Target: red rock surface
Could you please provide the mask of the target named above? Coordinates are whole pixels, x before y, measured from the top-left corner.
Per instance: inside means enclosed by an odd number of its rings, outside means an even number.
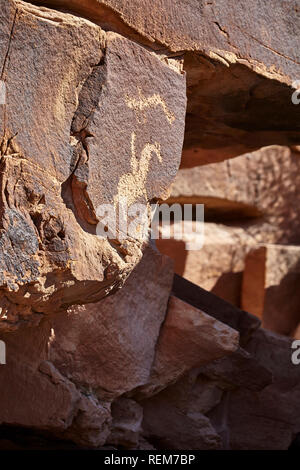
[[[261,2],[211,0],[143,0],[0,0],[0,91],[6,90],[0,101],[0,449],[109,449],[126,450],[287,449],[296,445],[300,430],[300,366],[293,362],[293,337],[299,337],[299,184],[300,106],[291,101],[300,75],[299,42],[300,20],[297,0]],[[204,246],[194,252],[191,235],[156,242],[148,236],[130,235],[121,227],[101,240],[99,205],[108,204],[116,210],[124,197],[128,204],[144,204],[149,226],[151,203],[205,204]],[[188,224],[192,229],[196,222],[192,216]]]

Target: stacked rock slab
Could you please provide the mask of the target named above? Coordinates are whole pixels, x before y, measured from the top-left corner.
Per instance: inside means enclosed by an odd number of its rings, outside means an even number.
[[[244,450],[263,449],[274,450],[287,449],[299,431],[299,372],[290,360],[290,341],[286,338],[259,329],[246,348],[252,353],[257,369],[250,369],[253,376],[263,368],[273,374],[273,382],[261,382],[260,387],[256,383],[256,390],[250,382],[238,385],[231,376],[231,384],[221,376],[211,374],[211,370],[194,369],[177,383],[151,398],[144,403],[144,435],[154,443],[162,445],[162,449],[227,449]],[[157,409],[163,418],[159,419]]]
[[[151,374],[145,387],[140,388],[140,393],[142,396],[153,395],[170,384],[175,383],[179,378],[192,369],[211,362],[216,359],[223,357],[237,350],[239,342],[239,336],[238,332],[189,304],[174,296],[170,296],[167,313],[157,342],[155,355],[151,370]]]
[[[297,367],[291,361],[291,341],[287,338],[267,331],[260,328],[255,330],[255,319],[207,292],[175,275],[173,291],[181,296],[185,295],[194,305],[197,290],[197,302],[208,311],[214,307],[224,307],[223,321],[227,320],[227,314],[231,313],[229,323],[239,329],[242,346],[231,355],[190,371],[176,383],[156,395],[141,402],[144,408],[143,434],[147,439],[164,449],[265,449],[287,449],[299,431],[299,414],[298,409],[299,387],[299,373]],[[159,420],[157,409],[163,418]]]
[[[246,259],[245,268],[243,275],[242,300],[242,305],[244,309],[252,312],[260,318],[261,318],[263,326],[269,330],[289,336],[293,335],[300,321],[300,306],[298,296],[300,281],[299,256],[300,252],[299,246],[267,245],[261,245],[260,247],[250,251]]]
[[[181,168],[172,187],[169,203],[178,202],[182,204],[205,204],[206,221],[216,220],[228,223],[238,222],[257,242],[270,243],[296,244],[299,239],[300,230],[298,205],[294,203],[299,197],[299,178],[300,163],[299,154],[286,147],[270,146],[249,154],[242,155],[236,158],[222,162],[189,168]]]
[[[127,280],[123,289],[99,303],[77,307],[70,308],[67,313],[67,321],[64,313],[55,316],[50,323],[54,333],[49,348],[49,358],[59,370],[70,378],[80,387],[95,390],[99,398],[110,400],[145,384],[149,381],[150,372],[154,359],[155,349],[167,308],[168,300],[172,285],[173,277],[173,261],[148,247],[141,261]]]
[[[141,262],[129,277],[127,287],[121,290],[113,296],[91,305],[72,307],[66,312],[48,315],[38,326],[28,327],[24,330],[20,329],[16,332],[3,334],[0,338],[5,341],[7,352],[7,365],[0,367],[0,381],[2,393],[2,401],[0,409],[0,422],[47,432],[64,439],[70,439],[80,445],[97,447],[104,444],[110,433],[111,421],[110,407],[114,399],[148,382],[161,325],[164,319],[173,278],[172,262],[149,247]],[[143,279],[147,276],[146,287]]]
[[[177,238],[166,239],[160,237],[157,241],[157,246],[160,251],[174,260],[174,269],[177,274],[200,286],[205,289],[210,291],[237,306],[240,306],[241,289],[242,283],[242,275],[244,268],[246,255],[250,248],[256,246],[255,240],[240,227],[233,227],[220,224],[205,222],[193,222],[185,221],[185,228],[189,228],[189,233],[184,233],[181,222],[172,224],[172,228]],[[194,237],[195,243],[190,250],[190,231],[195,233]],[[165,236],[165,228],[161,226],[161,237]],[[178,236],[178,229],[182,230]],[[199,249],[196,241],[199,240]],[[204,218],[206,211],[204,205]]]
[[[185,53],[185,69],[187,73],[187,90],[188,102],[183,160],[188,167],[201,162],[221,161],[270,144],[291,145],[299,144],[299,108],[292,103],[291,96],[295,89],[292,85],[300,74],[299,59],[297,49],[299,34],[299,13],[296,0],[280,3],[274,0],[265,4],[257,0],[252,3],[250,15],[244,15],[249,8],[248,1],[221,0],[211,3],[204,0],[188,0],[184,2],[177,0],[148,0],[141,2],[137,0],[91,0],[33,0],[32,3],[45,4],[75,12],[112,30],[117,31],[155,50],[168,60]]]
[[[273,244],[281,245],[273,252],[282,253],[285,249],[290,261],[283,269],[282,276],[290,274],[285,281],[285,285],[289,284],[290,293],[296,289],[294,267],[296,263],[299,238],[299,210],[296,202],[299,197],[299,174],[300,165],[299,154],[286,147],[270,146],[257,151],[223,162],[189,168],[180,169],[173,185],[168,203],[171,207],[174,203],[187,204],[204,204],[204,217],[207,221],[204,225],[204,244],[200,250],[188,250],[188,239],[185,235],[169,240],[161,238],[157,243],[161,252],[175,259],[175,271],[192,282],[219,295],[226,300],[251,312],[262,318],[262,311],[254,305],[260,302],[259,290],[251,289],[250,268],[252,278],[259,284],[262,271],[261,256],[267,243],[271,253]],[[286,306],[285,312],[291,308],[298,311],[297,301],[293,301],[291,296],[287,295],[289,302]],[[281,270],[277,265],[282,264],[279,258],[276,262],[274,254],[274,263],[268,268],[269,273]],[[285,329],[280,328],[273,330],[283,334],[290,333],[296,325],[290,325]],[[274,293],[280,280],[272,283]],[[277,288],[277,302],[283,291]],[[286,315],[281,306],[283,322]],[[267,322],[265,327],[273,329]],[[254,255],[246,257],[250,251]]]

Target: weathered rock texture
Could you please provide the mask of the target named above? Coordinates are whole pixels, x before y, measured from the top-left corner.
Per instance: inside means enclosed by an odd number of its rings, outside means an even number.
[[[252,2],[251,13],[247,1],[153,0],[46,0],[40,1],[0,0],[0,77],[1,85],[0,126],[0,338],[6,356],[0,360],[0,448],[193,449],[287,449],[300,433],[299,367],[292,362],[292,335],[297,336],[300,322],[297,295],[299,279],[299,175],[300,109],[291,99],[300,76],[299,41],[299,10],[295,0],[288,2]],[[205,244],[199,251],[189,251],[194,242],[201,244],[201,234],[159,241],[157,247],[175,260],[175,276],[171,259],[158,251],[150,237],[130,234],[119,224],[115,234],[103,219],[103,204],[120,212],[119,203],[144,205],[150,223],[150,205],[164,201],[206,205]],[[107,238],[98,236],[107,229]],[[191,230],[198,221],[190,220]]]
[[[165,320],[162,326],[156,347],[156,352],[150,375],[149,382],[140,392],[144,395],[151,395],[159,391],[168,385],[177,381],[179,377],[193,368],[210,362],[233,352],[238,348],[239,340],[239,336],[238,332],[200,310],[174,296],[171,295]]]
[[[174,266],[175,272],[192,282],[218,295],[237,306],[240,305],[242,278],[242,273],[244,268],[247,251],[252,247],[256,246],[255,240],[240,227],[232,227],[219,224],[209,223],[204,223],[204,243],[202,248],[198,250],[190,250],[188,245],[189,241],[185,234],[180,238],[165,239],[161,238],[157,241],[157,247],[163,253],[173,258],[175,262]],[[173,224],[176,232],[176,225],[182,224]]]
[[[149,379],[150,372],[154,359],[154,352],[162,324],[164,320],[173,279],[172,261],[149,247],[141,261],[126,282],[124,288],[114,295],[95,304],[78,307],[73,307],[67,311],[67,321],[65,313],[56,315],[50,323],[54,333],[49,348],[49,356],[57,368],[79,386],[97,391],[97,395],[102,398],[113,398],[121,395],[147,383]]]
[[[300,176],[300,162],[299,153],[293,152],[287,147],[271,146],[259,150],[250,154],[246,154],[225,162],[211,164],[194,168],[180,170],[173,185],[169,203],[178,202],[182,204],[205,204],[205,216],[207,221],[215,220],[230,223],[238,222],[245,229],[246,233],[254,237],[257,242],[272,243],[297,244],[300,236],[299,208],[295,202],[299,199]]]
[[[273,290],[271,296],[274,302],[271,308],[277,303],[283,322],[286,316],[287,328],[275,329],[278,333],[287,334],[295,329],[295,324],[289,324],[288,316],[298,318],[297,287],[297,281],[291,281],[296,277],[297,254],[299,239],[299,210],[297,205],[299,182],[299,154],[285,147],[273,146],[223,162],[180,170],[172,187],[171,197],[167,201],[170,206],[175,203],[186,204],[204,204],[206,222],[204,226],[204,244],[201,250],[191,252],[188,248],[188,239],[184,236],[174,239],[159,239],[157,244],[161,252],[175,259],[175,271],[192,282],[253,313],[262,318],[262,308],[256,306],[263,303],[264,291],[257,286],[264,285],[263,253],[266,245],[271,254],[273,244],[280,244],[281,248],[274,245],[273,264],[268,268],[269,276],[276,276],[276,272],[282,271],[281,277],[287,276],[283,289],[289,289],[289,293],[283,294],[283,290],[279,288],[280,280],[272,281]],[[281,258],[285,252],[288,264]],[[279,259],[274,253],[281,254]]]
[[[95,304],[71,308],[66,312],[47,316],[38,326],[26,328],[25,336],[23,331],[3,334],[2,337],[7,346],[7,366],[0,368],[0,381],[3,401],[0,410],[0,424],[11,424],[43,430],[85,446],[98,446],[104,444],[110,432],[111,417],[110,408],[112,401],[127,392],[148,383],[154,358],[155,348],[167,307],[168,298],[172,287],[173,274],[171,261],[148,247],[147,252],[126,283],[126,287],[116,294]],[[145,289],[144,279],[147,275],[148,282]],[[36,396],[38,403],[31,399]],[[42,412],[47,407],[47,413]],[[51,406],[46,405],[49,400]]]
[[[141,258],[143,247],[141,241],[127,237],[120,243],[96,237],[97,209],[100,204],[115,204],[126,196],[128,203],[148,202],[165,196],[179,165],[183,136],[186,99],[185,94],[185,78],[179,68],[170,67],[140,45],[112,32],[105,32],[98,26],[84,19],[60,12],[37,8],[26,3],[12,0],[1,2],[2,76],[7,88],[7,103],[1,107],[1,127],[3,134],[1,145],[1,210],[0,273],[2,317],[0,329],[12,329],[26,322],[38,322],[44,313],[65,308],[70,305],[97,301],[120,286]],[[84,262],[79,259],[84,253]]]

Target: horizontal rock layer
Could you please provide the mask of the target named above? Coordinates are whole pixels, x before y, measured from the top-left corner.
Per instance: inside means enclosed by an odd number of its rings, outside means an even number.
[[[53,0],[32,1],[0,0],[0,355],[0,448],[69,448],[175,450],[220,449],[286,449],[296,444],[299,431],[299,391],[298,352],[290,337],[299,335],[298,292],[298,209],[300,122],[300,107],[295,102],[300,74],[298,53],[299,13],[296,2],[253,2],[250,15],[248,2],[223,1]],[[167,199],[167,203],[205,204],[205,239],[201,250],[202,236],[191,234],[158,241],[157,247],[175,260],[175,277],[171,260],[156,249],[148,231],[141,237],[141,220],[134,235],[118,223],[115,233],[104,213],[109,208],[120,217],[120,205],[142,204],[150,224],[150,205]],[[199,223],[192,216],[187,225],[191,231]]]

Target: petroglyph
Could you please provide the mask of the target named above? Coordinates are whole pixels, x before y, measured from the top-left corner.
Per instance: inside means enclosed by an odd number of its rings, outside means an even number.
[[[121,200],[126,198],[128,206],[137,201],[143,196],[147,199],[147,195],[145,187],[146,180],[149,169],[149,165],[153,154],[155,154],[159,162],[162,162],[161,149],[160,145],[157,141],[153,144],[149,143],[145,145],[141,153],[140,159],[138,159],[136,151],[136,133],[132,131],[131,138],[131,163],[132,173],[124,174],[120,179],[118,185],[118,193],[114,200],[115,204]]]
[[[145,110],[149,108],[155,108],[161,105],[161,107],[169,123],[172,124],[175,120],[175,116],[169,109],[162,97],[158,94],[153,94],[152,96],[146,97],[142,92],[140,88],[138,90],[139,98],[131,98],[128,96],[125,98],[127,106],[135,111],[144,113]],[[144,119],[146,122],[145,114]]]

